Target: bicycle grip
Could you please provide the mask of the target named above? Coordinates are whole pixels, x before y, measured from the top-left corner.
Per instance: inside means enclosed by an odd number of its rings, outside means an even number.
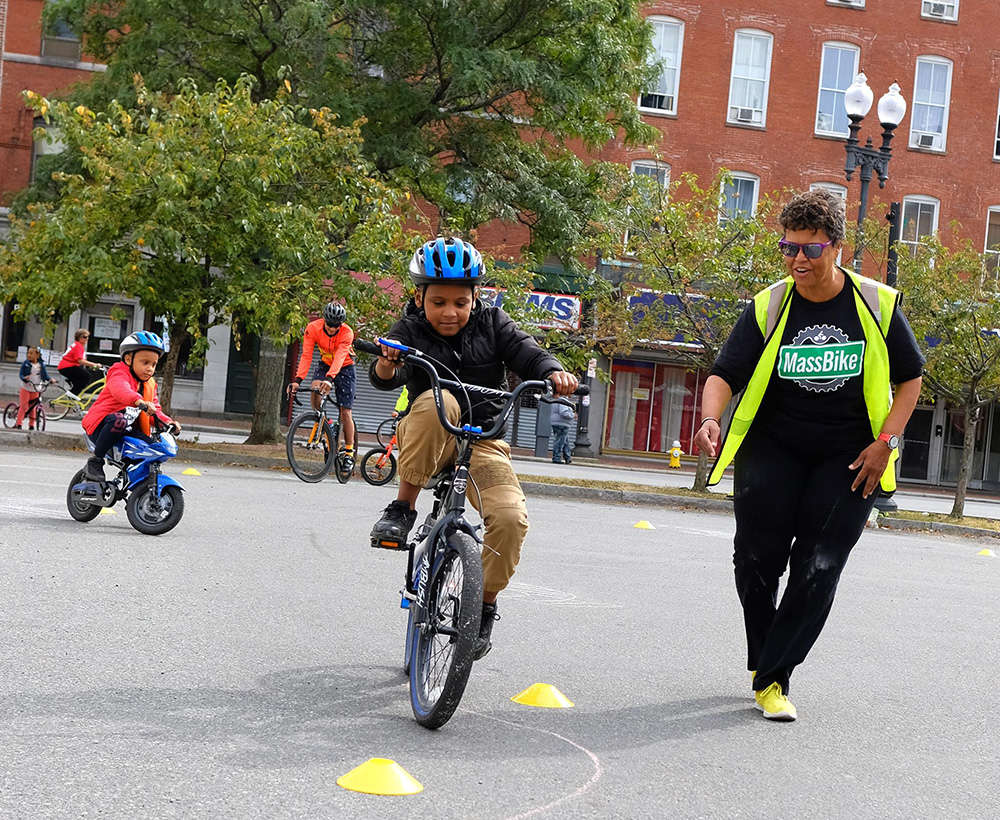
[[[589,385],[583,384],[579,384],[572,395],[584,396],[588,396],[590,393],[590,389]]]
[[[381,357],[382,351],[380,346],[371,342],[364,340],[355,339],[353,344],[356,349],[366,353],[374,354]]]

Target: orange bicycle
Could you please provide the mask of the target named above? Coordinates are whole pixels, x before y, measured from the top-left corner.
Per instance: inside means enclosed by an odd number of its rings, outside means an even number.
[[[386,420],[379,427],[378,441],[382,445],[385,435],[391,431],[391,435],[383,446],[372,449],[365,454],[360,462],[361,474],[365,481],[375,486],[382,486],[390,482],[396,474],[397,464],[393,451],[397,444],[396,427],[401,416]]]

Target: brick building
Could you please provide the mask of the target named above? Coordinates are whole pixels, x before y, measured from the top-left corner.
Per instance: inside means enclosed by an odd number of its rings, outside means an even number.
[[[848,120],[843,108],[843,92],[861,68],[878,99],[895,80],[909,107],[896,133],[886,189],[871,188],[870,199],[902,202],[902,240],[910,243],[939,230],[945,243],[952,239],[951,222],[960,223],[957,233],[987,250],[1000,241],[1000,46],[980,33],[1000,26],[1000,5],[993,0],[759,0],[751,2],[653,0],[643,11],[654,25],[654,45],[665,66],[658,83],[637,101],[646,121],[659,129],[658,157],[643,149],[608,145],[601,155],[665,182],[691,171],[705,184],[723,167],[734,173],[734,183],[725,193],[725,208],[751,211],[761,193],[826,186],[847,197],[849,219],[857,216],[858,176],[848,185],[843,171]],[[611,362],[613,382],[605,399],[606,419],[590,426],[600,430],[603,450],[664,454],[675,438],[690,453],[703,375],[670,365],[668,355],[635,351],[632,357]],[[918,407],[908,429],[901,474],[910,481],[954,482],[963,438],[960,419],[941,404]],[[1000,424],[994,438],[990,421],[976,445],[977,484],[1000,486]],[[873,108],[860,133],[880,143],[880,129]],[[785,272],[776,262],[776,278]]]

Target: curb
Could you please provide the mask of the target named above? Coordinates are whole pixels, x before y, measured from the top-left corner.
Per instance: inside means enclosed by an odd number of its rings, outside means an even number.
[[[995,539],[1000,539],[1000,532],[961,525],[930,521],[925,522],[884,516],[880,516],[878,520],[879,529],[914,531],[930,531],[948,534]]]
[[[694,509],[698,510],[732,512],[733,508],[732,501],[728,499],[700,498],[653,493],[626,491],[542,483],[521,480],[521,485],[526,495],[582,500],[590,500],[634,506],[653,506]]]

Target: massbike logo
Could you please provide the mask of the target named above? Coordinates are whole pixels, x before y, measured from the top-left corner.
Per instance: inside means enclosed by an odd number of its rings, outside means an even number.
[[[781,346],[779,350],[778,374],[780,378],[796,381],[801,387],[814,392],[832,392],[844,385],[848,379],[861,375],[865,341],[850,342],[844,331],[829,325],[807,327],[797,334],[790,344]]]

